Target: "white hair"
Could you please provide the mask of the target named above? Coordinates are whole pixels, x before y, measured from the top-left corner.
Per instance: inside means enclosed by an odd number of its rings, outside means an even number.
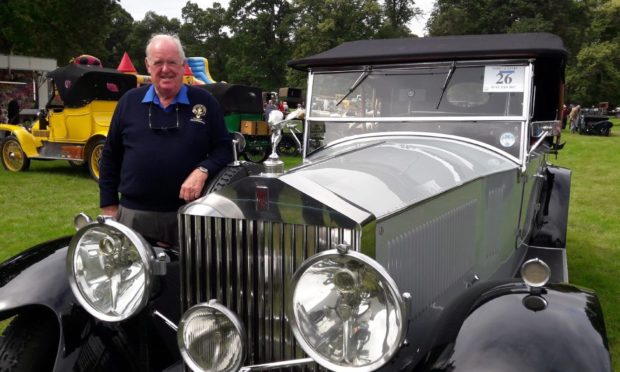
[[[184,63],[186,59],[185,53],[181,42],[177,35],[165,34],[156,34],[151,37],[147,43],[145,51],[147,59],[150,59],[150,55],[149,51],[152,44],[156,42],[166,40],[171,41],[177,46],[178,53]]]

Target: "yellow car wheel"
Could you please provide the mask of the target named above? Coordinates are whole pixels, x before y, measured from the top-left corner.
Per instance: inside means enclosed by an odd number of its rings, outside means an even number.
[[[93,179],[98,182],[99,181],[100,173],[99,163],[101,159],[103,148],[105,143],[105,139],[98,139],[91,144],[87,153],[87,159],[88,168]]]
[[[9,171],[15,172],[24,171],[28,169],[30,165],[30,159],[25,155],[19,142],[16,137],[11,136],[4,138],[0,144],[1,160],[4,168]]]

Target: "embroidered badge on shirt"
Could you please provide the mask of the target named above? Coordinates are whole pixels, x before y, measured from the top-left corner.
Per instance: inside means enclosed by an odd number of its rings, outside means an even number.
[[[203,124],[206,124],[203,118],[204,118],[207,112],[207,110],[205,106],[201,104],[198,104],[193,107],[192,112],[195,116],[194,117],[190,119],[190,121]]]

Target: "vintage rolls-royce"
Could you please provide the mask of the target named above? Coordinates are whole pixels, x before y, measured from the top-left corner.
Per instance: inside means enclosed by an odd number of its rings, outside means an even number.
[[[566,233],[571,171],[549,164],[549,156],[561,150],[560,129],[566,51],[560,38],[546,33],[524,34],[456,36],[347,42],[323,53],[289,62],[290,67],[308,72],[308,80],[302,165],[286,171],[275,152],[261,165],[236,161],[210,180],[204,197],[179,209],[180,247],[164,248],[110,218],[76,217],[77,234],[33,247],[0,266],[0,315],[12,318],[0,343],[0,365],[28,370],[81,371],[131,370],[136,371],[301,371],[610,371],[611,363],[602,310],[595,292],[568,283]],[[276,149],[287,120],[270,120],[272,149]]]

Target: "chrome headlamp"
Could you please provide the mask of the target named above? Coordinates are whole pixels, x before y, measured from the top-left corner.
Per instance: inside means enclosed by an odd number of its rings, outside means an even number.
[[[187,310],[183,315],[177,331],[177,341],[184,361],[195,371],[235,372],[239,370],[245,358],[246,344],[246,334],[242,323],[233,312],[212,299],[210,302],[198,304]]]
[[[389,361],[402,344],[406,333],[407,315],[407,306],[396,285],[380,264],[363,254],[355,252],[338,253],[335,249],[317,254],[304,262],[293,277],[291,301],[287,307],[288,320],[298,342],[305,352],[325,368],[336,371],[372,371],[379,368]]]
[[[113,322],[125,320],[140,311],[148,301],[153,281],[153,270],[154,254],[150,245],[138,234],[131,229],[109,218],[98,217],[98,222],[88,224],[81,228],[71,240],[67,254],[67,272],[73,293],[82,306],[92,315],[100,320]]]

